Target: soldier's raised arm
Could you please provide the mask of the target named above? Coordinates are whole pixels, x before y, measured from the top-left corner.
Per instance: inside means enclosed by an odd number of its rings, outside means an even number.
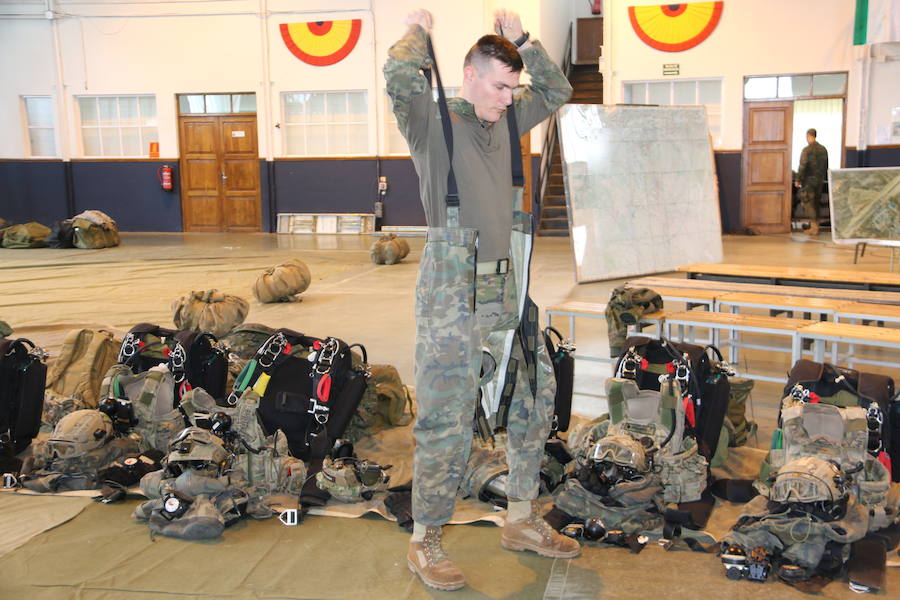
[[[420,9],[412,12],[406,18],[405,22],[408,27],[406,34],[388,50],[389,57],[383,69],[388,93],[391,98],[399,129],[412,149],[423,140],[434,117],[435,105],[431,95],[430,83],[420,70],[430,68],[431,61],[428,55],[426,41],[431,29],[432,19],[428,11]]]
[[[515,103],[517,120],[520,132],[524,133],[542,121],[568,101],[572,94],[572,87],[560,67],[553,62],[540,42],[530,39],[530,34],[525,32],[519,16],[511,11],[497,10],[494,23],[496,33],[505,37],[518,46],[519,53],[531,80],[530,85],[516,95]]]

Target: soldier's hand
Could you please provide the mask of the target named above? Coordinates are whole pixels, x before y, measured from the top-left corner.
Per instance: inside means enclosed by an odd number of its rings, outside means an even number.
[[[513,42],[521,37],[524,33],[523,27],[519,15],[511,11],[502,9],[495,12],[494,28],[496,33]]]
[[[404,23],[408,26],[419,25],[427,32],[430,32],[432,25],[432,17],[429,11],[422,9],[418,9],[408,14]]]

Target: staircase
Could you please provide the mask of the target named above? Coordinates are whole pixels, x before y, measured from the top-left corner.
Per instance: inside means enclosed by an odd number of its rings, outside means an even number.
[[[553,144],[549,165],[545,167],[544,176],[547,177],[541,201],[541,210],[539,222],[538,235],[547,236],[568,237],[569,233],[568,216],[559,142],[558,141]],[[573,87],[573,93],[570,103],[589,104],[602,103],[602,77],[594,63],[587,65],[572,65],[569,74],[569,80]],[[557,129],[554,115],[548,135],[557,136]]]

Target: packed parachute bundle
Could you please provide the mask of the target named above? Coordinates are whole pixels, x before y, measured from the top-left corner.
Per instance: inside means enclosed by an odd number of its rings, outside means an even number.
[[[389,265],[398,263],[409,254],[410,249],[407,241],[393,233],[390,233],[381,237],[373,243],[370,249],[370,257],[373,264],[384,264]]]
[[[290,259],[282,263],[267,269],[257,279],[253,286],[252,290],[255,298],[262,303],[287,302],[296,302],[301,300],[297,296],[305,291],[310,286],[311,276],[308,266],[298,259]]]
[[[142,438],[134,432],[126,433],[118,432],[109,416],[97,409],[81,409],[65,415],[57,424],[47,441],[37,441],[27,465],[23,469],[18,483],[30,490],[40,492],[54,492],[95,489],[101,486],[100,473],[112,464],[129,456],[139,455],[146,447]]]
[[[213,289],[202,291],[192,291],[172,302],[173,321],[178,329],[208,332],[217,337],[225,335],[243,322],[249,310],[249,303],[244,299],[240,297]]]
[[[722,560],[729,578],[764,582],[772,573],[789,584],[808,591],[817,591],[847,570],[852,590],[877,592],[883,585],[885,553],[896,544],[896,532],[900,507],[900,497],[891,491],[890,473],[879,451],[873,455],[871,406],[858,406],[856,396],[843,394],[821,397],[797,381],[822,381],[833,384],[841,376],[841,370],[801,360],[792,371],[779,417],[781,427],[774,432],[772,448],[754,485],[760,494],[746,505],[741,517],[722,542]],[[807,373],[831,374],[804,380]]]
[[[607,532],[614,532],[614,538],[624,540],[663,526],[663,537],[672,540],[679,538],[682,526],[696,530],[704,526],[712,505],[706,496],[708,465],[694,438],[689,434],[680,382],[674,377],[663,376],[660,390],[640,389],[634,380],[619,378],[606,380],[610,413],[574,429],[569,436],[569,445],[575,458],[574,476],[568,478],[555,496],[556,525],[561,526],[575,520],[583,521],[598,518]]]

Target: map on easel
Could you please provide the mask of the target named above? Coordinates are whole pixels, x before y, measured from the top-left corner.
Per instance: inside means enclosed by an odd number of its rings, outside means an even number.
[[[569,104],[560,109],[560,134],[564,175],[577,282],[584,282],[618,278],[673,270],[680,265],[695,262],[722,262],[721,226],[715,169],[706,113],[704,107],[633,107]]]
[[[829,170],[829,183],[832,237],[837,244],[865,243],[900,246],[900,167],[888,167],[886,168],[850,168]]]

